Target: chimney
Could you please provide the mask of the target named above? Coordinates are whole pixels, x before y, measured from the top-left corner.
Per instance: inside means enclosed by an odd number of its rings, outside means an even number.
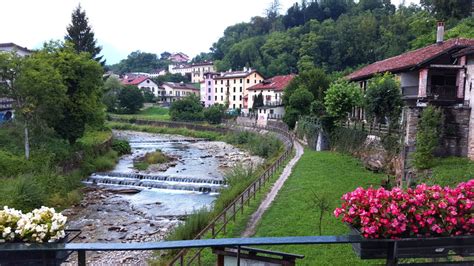
[[[442,44],[444,40],[444,22],[442,21],[438,21],[437,24],[437,41],[436,39],[437,44]]]

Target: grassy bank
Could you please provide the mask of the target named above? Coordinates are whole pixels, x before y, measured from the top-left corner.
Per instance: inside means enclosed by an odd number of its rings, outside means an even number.
[[[103,145],[111,139],[111,131],[89,131],[73,145],[56,137],[48,132],[31,137],[31,160],[25,160],[22,147],[22,137],[15,124],[0,126],[0,207],[5,205],[26,211],[44,205],[61,209],[67,207],[80,201],[81,197],[79,189],[82,185],[81,180],[94,171],[104,171],[113,168],[119,155],[107,145]]]
[[[474,162],[469,160],[468,158],[454,157],[448,158],[436,158],[435,167],[433,167],[432,172],[429,177],[425,177],[421,178],[420,182],[424,182],[431,185],[437,184],[437,185],[453,187],[462,182],[464,182],[474,178]]]
[[[140,119],[158,121],[169,121],[170,119],[169,112],[169,108],[166,108],[155,106],[141,110],[136,114],[131,115],[119,114],[111,114],[114,116],[126,119]]]
[[[358,187],[379,186],[380,182],[384,175],[372,173],[365,169],[359,161],[349,156],[328,152],[315,152],[307,149],[295,167],[293,172],[287,181],[269,210],[265,213],[262,220],[257,229],[256,236],[262,237],[281,236],[297,236],[318,235],[318,223],[319,215],[313,203],[315,193],[319,197],[324,197],[328,199],[330,211],[324,214],[322,229],[322,235],[343,235],[348,233],[347,227],[332,215],[332,211],[340,205],[340,197],[346,192],[351,191]],[[362,261],[355,256],[350,245],[309,245],[305,246],[282,246],[266,247],[267,249],[306,255],[305,259],[300,261],[298,265],[325,265],[329,264],[339,265],[373,264],[375,261]]]
[[[173,134],[192,137],[199,138],[203,138],[211,140],[222,140],[222,134],[216,132],[208,131],[197,131],[184,128],[176,128],[160,127],[139,125],[117,122],[107,122],[106,124],[109,128],[113,129],[122,130],[131,130],[151,133],[166,134]]]

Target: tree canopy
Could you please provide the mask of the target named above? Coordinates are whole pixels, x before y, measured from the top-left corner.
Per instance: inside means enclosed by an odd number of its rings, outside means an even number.
[[[90,56],[103,65],[105,64],[105,60],[101,61],[103,56],[98,56],[103,48],[97,45],[97,41],[95,38],[94,33],[89,25],[88,19],[84,10],[78,5],[71,15],[71,24],[67,28],[67,33],[64,39],[74,44],[74,48],[78,53],[82,52],[86,52],[90,54]]]

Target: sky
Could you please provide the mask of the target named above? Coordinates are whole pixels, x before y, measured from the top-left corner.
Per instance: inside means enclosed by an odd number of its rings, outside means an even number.
[[[159,54],[165,51],[172,52],[183,52],[192,57],[202,52],[208,52],[210,47],[222,36],[226,27],[241,22],[248,22],[252,16],[262,16],[272,0],[131,0],[16,0],[1,2],[0,28],[0,43],[12,42],[31,49],[40,48],[45,41],[63,39],[66,32],[66,27],[70,24],[72,11],[80,4],[86,12],[98,43],[103,48],[102,53],[107,60],[107,64],[114,64],[125,58],[130,53],[137,50]],[[282,14],[297,0],[280,0]],[[405,5],[414,2],[419,4],[419,0],[405,0]],[[402,0],[392,0],[392,4],[398,5]]]

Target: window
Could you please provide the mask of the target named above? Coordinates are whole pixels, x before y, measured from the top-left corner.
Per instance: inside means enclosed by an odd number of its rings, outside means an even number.
[[[241,94],[239,98],[240,98],[241,101],[242,99],[242,95]]]
[[[255,85],[257,82],[257,80],[254,80]]]
[[[223,101],[223,96],[221,96],[221,101]]]
[[[221,84],[223,84],[223,80],[221,80]]]
[[[148,81],[147,79],[146,83],[150,83],[149,79]]]
[[[241,109],[242,108],[242,104],[239,104],[239,108]]]
[[[208,96],[208,101],[211,101],[211,96]]]
[[[215,101],[217,101],[217,96],[215,96]]]
[[[211,81],[208,81],[208,85],[210,86],[211,85]]]
[[[257,77],[255,72],[254,77],[256,78]]]
[[[223,88],[221,86],[221,93],[223,93]]]
[[[233,80],[235,85],[236,82],[236,79]]]
[[[240,92],[242,92],[242,87],[240,87]]]
[[[211,88],[209,86],[208,90],[208,93],[211,93]]]
[[[217,93],[217,88],[215,88],[215,93]]]
[[[250,79],[247,79],[247,84],[249,84],[250,83]]]
[[[234,86],[233,88],[233,92],[235,93],[236,92],[236,88]]]
[[[233,95],[233,101],[237,100],[236,99],[235,95]]]
[[[233,104],[233,109],[235,109],[235,104]]]
[[[241,78],[240,81],[241,85],[243,81]]]
[[[217,84],[217,80],[215,80],[215,84]]]

